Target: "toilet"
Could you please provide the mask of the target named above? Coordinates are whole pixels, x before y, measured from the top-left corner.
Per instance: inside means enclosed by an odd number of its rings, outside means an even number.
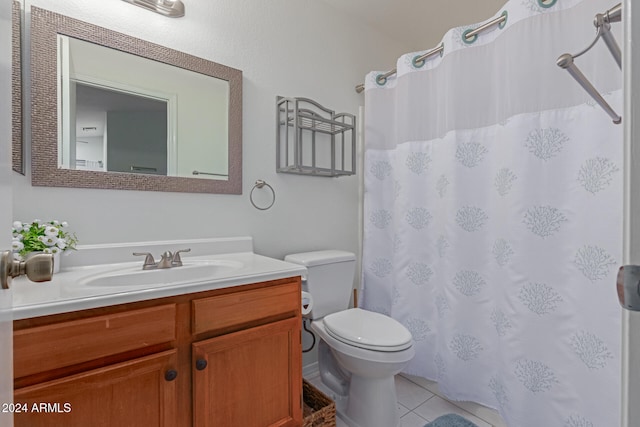
[[[415,355],[411,333],[401,324],[388,316],[358,308],[348,309],[355,270],[355,254],[337,250],[325,250],[287,255],[285,261],[306,266],[307,274],[302,283],[303,291],[310,293],[313,300],[311,312],[304,317],[312,319],[311,328],[318,338],[318,361],[320,376],[324,385],[332,392],[338,414],[349,427],[395,427],[399,425],[394,377]]]

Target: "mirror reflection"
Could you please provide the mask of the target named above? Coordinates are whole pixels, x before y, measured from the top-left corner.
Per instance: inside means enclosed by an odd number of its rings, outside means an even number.
[[[208,60],[32,6],[30,31],[31,81],[31,181],[33,186],[91,188],[229,194],[242,194],[242,71]],[[149,116],[153,116],[161,122],[148,122]]]
[[[58,34],[58,107],[61,120],[61,128],[58,133],[58,168],[68,169],[160,175],[223,180],[228,180],[228,128],[229,82],[63,35]]]
[[[77,82],[71,85],[75,90],[75,130],[70,123],[70,131],[75,131],[75,135],[70,137],[76,144],[70,144],[68,151],[64,143],[59,152],[61,156],[60,163],[61,167],[74,168],[85,170],[145,173],[167,175],[167,151],[167,101],[135,95]]]

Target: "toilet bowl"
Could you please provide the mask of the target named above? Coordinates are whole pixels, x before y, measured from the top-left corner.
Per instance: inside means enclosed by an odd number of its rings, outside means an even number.
[[[347,398],[345,407],[341,416],[350,427],[394,427],[399,425],[399,416],[397,412],[397,401],[394,377],[414,356],[415,352],[411,335],[401,324],[385,315],[355,308],[330,315],[319,321],[312,321],[311,328],[326,346],[319,346],[319,352],[329,354],[319,354],[319,369],[322,380],[333,392]],[[335,376],[342,376],[342,380],[347,383],[348,387],[336,387]],[[340,320],[342,329],[338,330],[332,327],[336,320]],[[327,363],[327,358],[333,357],[338,364]]]
[[[310,293],[314,302],[310,314],[305,317],[311,318],[311,330],[318,336],[318,363],[320,376],[323,383],[335,396],[337,413],[349,427],[395,427],[399,425],[399,419],[394,376],[412,359],[415,353],[411,333],[401,324],[388,316],[358,308],[348,309],[355,270],[355,255],[349,252],[334,250],[328,250],[286,255],[285,261],[303,265],[308,269],[302,285],[304,291]]]

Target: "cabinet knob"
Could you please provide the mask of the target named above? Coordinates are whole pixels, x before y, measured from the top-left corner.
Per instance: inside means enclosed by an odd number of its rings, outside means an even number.
[[[165,380],[168,381],[172,381],[176,379],[178,374],[176,370],[169,370],[165,372]]]
[[[207,366],[207,361],[203,359],[198,359],[196,362],[196,369],[200,371],[205,369]]]

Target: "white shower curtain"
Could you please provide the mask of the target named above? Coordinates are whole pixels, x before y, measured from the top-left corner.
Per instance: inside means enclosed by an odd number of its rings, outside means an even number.
[[[619,425],[620,387],[620,312],[614,285],[622,250],[622,131],[574,80],[554,63],[561,53],[578,53],[595,38],[594,16],[616,5],[608,0],[511,0],[495,16],[508,13],[505,26],[480,34],[472,44],[462,41],[462,34],[473,26],[452,29],[444,36],[444,54],[419,65],[413,59],[422,52],[403,55],[397,62],[398,73],[384,82],[375,82],[380,72],[369,73],[365,85],[365,179],[363,267],[363,307],[390,315],[405,325],[413,334],[417,354],[404,371],[438,381],[440,391],[453,400],[475,401],[498,410],[510,427],[614,427]],[[622,111],[621,72],[602,41],[575,62],[617,111]],[[614,33],[619,41],[621,30],[614,25]]]

